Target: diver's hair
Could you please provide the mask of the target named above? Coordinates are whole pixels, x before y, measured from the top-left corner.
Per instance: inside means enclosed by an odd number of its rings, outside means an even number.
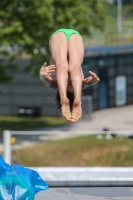
[[[67,97],[69,100],[70,110],[72,113],[73,104],[74,98],[74,94],[70,92],[67,91]],[[60,95],[58,90],[57,90],[55,99],[57,104],[57,110],[60,110],[61,112],[61,100]]]

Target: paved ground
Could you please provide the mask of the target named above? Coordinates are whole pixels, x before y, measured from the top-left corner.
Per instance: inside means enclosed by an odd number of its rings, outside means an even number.
[[[82,119],[78,121],[80,122],[75,123],[71,123],[67,125],[63,126],[59,126],[58,128],[43,128],[39,130],[42,131],[57,131],[61,132],[59,134],[55,136],[50,134],[46,136],[37,136],[33,135],[29,137],[30,136],[14,136],[18,139],[15,145],[16,148],[23,148],[23,147],[35,144],[37,142],[56,140],[60,139],[74,137],[71,135],[71,131],[96,131],[94,130],[99,131],[103,130],[103,128],[107,128],[113,131],[114,130],[133,130],[133,105],[130,105],[121,107],[114,108],[101,110],[93,112],[91,120],[87,119]],[[2,139],[0,142],[0,151],[2,151],[3,150]],[[66,134],[63,133],[66,132]]]
[[[112,130],[132,130],[133,128],[133,105],[129,105],[127,106],[119,107],[115,108],[105,109],[93,112],[91,120],[83,119],[76,123],[73,123],[69,125],[62,127],[60,127],[56,129],[51,129],[53,130],[72,131],[80,131],[86,130],[84,131],[91,130],[101,130],[105,127],[106,127]]]
[[[103,188],[103,187],[96,188],[92,187],[94,188],[50,188],[49,190],[40,192],[36,195],[35,200],[74,200],[133,200],[133,188],[128,188],[130,187],[125,188],[119,187],[113,187],[109,188],[107,187]]]

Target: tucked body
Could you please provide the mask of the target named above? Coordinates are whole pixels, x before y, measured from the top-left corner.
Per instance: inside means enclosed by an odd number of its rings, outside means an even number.
[[[90,71],[90,75],[88,78],[84,78],[83,72],[82,69],[82,64],[84,56],[84,45],[83,40],[80,34],[76,31],[72,29],[59,29],[50,37],[49,46],[51,57],[50,65],[48,67],[45,61],[44,65],[41,67],[40,72],[40,77],[43,82],[50,88],[55,89],[57,90],[56,97],[58,109],[61,109],[62,115],[70,122],[76,122],[80,119],[82,115],[81,100],[82,89],[84,89],[89,86],[96,84],[99,80],[99,79],[96,74]]]

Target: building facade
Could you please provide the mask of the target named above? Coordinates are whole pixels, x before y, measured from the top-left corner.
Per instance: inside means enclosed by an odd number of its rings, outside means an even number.
[[[83,92],[84,95],[88,95],[88,94],[93,96],[93,106],[94,110],[97,110],[107,108],[131,104],[133,104],[133,45],[128,45],[126,46],[102,47],[96,48],[86,48],[85,53],[85,55],[83,65],[83,69],[85,77],[89,76],[88,75],[88,71],[91,70],[95,72],[99,77],[100,78],[100,82],[92,87],[87,88]]]
[[[27,115],[31,113],[33,109],[36,111],[35,115],[46,115],[46,116],[50,115],[54,116],[58,116],[61,114],[57,110],[55,99],[55,91],[53,90],[49,90],[40,79],[38,75],[38,77],[34,77],[30,75],[30,73],[24,71],[25,67],[30,64],[30,60],[28,59],[18,59],[14,62],[19,66],[18,70],[13,72],[12,75],[13,75],[15,79],[14,81],[7,84],[0,84],[0,92],[1,90],[0,97],[0,115],[14,115],[23,114],[24,110],[26,110],[27,114]]]
[[[93,110],[97,110],[102,109],[131,104],[133,104],[133,45],[128,45],[128,46],[90,48],[85,48],[85,55],[82,67],[85,77],[88,77],[89,75],[88,71],[91,70],[97,74],[100,79],[99,83],[91,87],[86,88],[83,92],[83,96],[91,95],[93,99]],[[0,84],[0,115],[17,115],[19,110],[23,112],[23,108],[28,108],[26,112],[30,112],[30,108],[38,108],[40,115],[61,116],[61,113],[57,109],[55,98],[55,90],[51,90],[47,88],[41,80],[37,77],[33,77],[28,73],[24,71],[25,66],[29,65],[30,59],[18,59],[14,62],[19,66],[19,70],[13,72],[13,76],[16,77],[14,81],[6,85]]]

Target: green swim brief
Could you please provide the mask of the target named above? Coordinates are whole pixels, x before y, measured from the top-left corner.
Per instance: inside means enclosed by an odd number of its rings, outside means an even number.
[[[77,31],[72,29],[67,29],[61,28],[63,29],[59,29],[52,34],[54,34],[58,32],[62,32],[65,33],[67,40],[69,40],[72,34],[76,34],[80,35],[81,34]]]

